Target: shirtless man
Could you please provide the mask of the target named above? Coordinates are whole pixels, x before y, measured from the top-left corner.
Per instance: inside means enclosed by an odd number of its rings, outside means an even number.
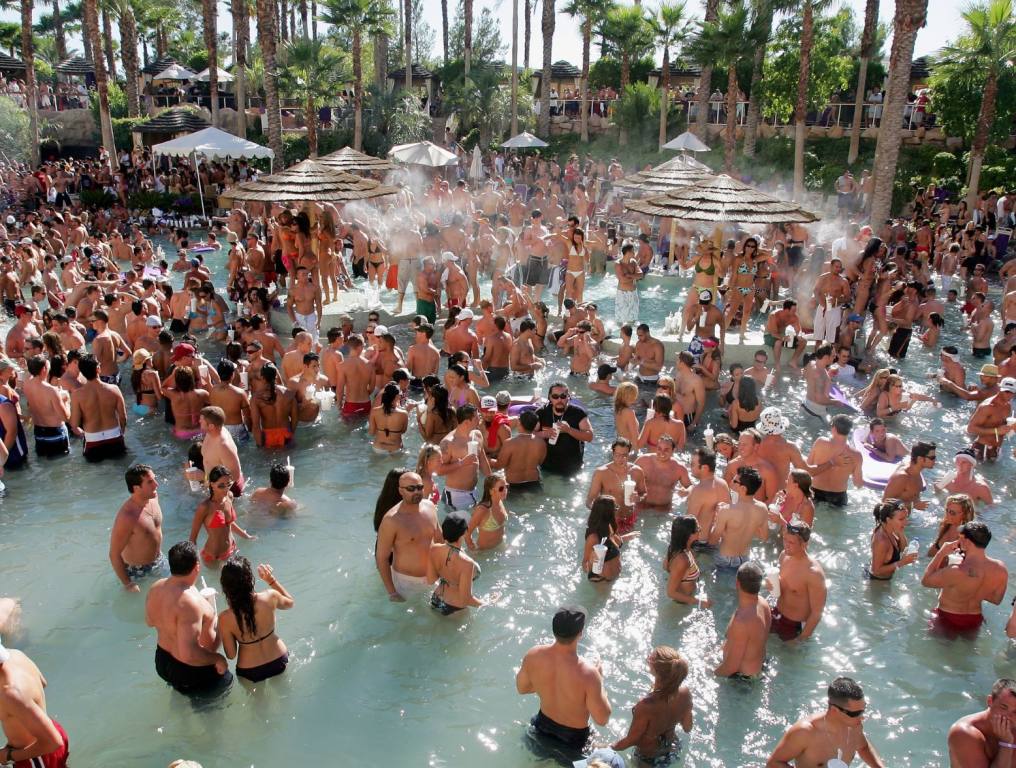
[[[896,463],[906,456],[908,452],[902,441],[895,435],[888,432],[884,420],[876,417],[869,420],[869,430],[863,444],[872,456],[883,462]],[[890,496],[894,498],[903,498],[898,496]]]
[[[952,478],[943,484],[941,479],[935,483],[936,490],[943,490],[950,494],[966,494],[975,502],[981,502],[990,506],[994,501],[990,486],[975,470],[977,461],[972,450],[968,449],[962,449],[956,452],[954,462],[954,469],[950,474]]]
[[[130,496],[117,512],[110,536],[109,557],[114,573],[128,592],[141,592],[137,580],[161,572],[165,567],[165,560],[161,552],[162,537],[162,513],[158,497],[158,483],[152,468],[145,464],[134,464],[125,472],[125,479]]]
[[[836,341],[844,307],[850,301],[850,284],[843,275],[843,265],[840,259],[834,257],[830,262],[830,271],[824,273],[817,279],[814,290],[814,297],[816,304],[814,320],[814,336],[817,346],[823,343],[832,343]]]
[[[916,441],[912,446],[910,452],[910,461],[897,467],[891,476],[884,490],[883,499],[898,499],[906,504],[909,509],[927,510],[928,502],[920,502],[920,495],[926,484],[922,472],[933,467],[935,463],[937,452],[935,443],[923,441]]]
[[[452,354],[459,351],[465,351],[471,359],[479,358],[479,343],[476,335],[471,326],[474,319],[474,312],[468,306],[458,314],[455,326],[448,330],[445,335],[445,347],[448,353]]]
[[[578,655],[578,642],[583,633],[586,620],[586,610],[580,606],[562,606],[556,611],[552,624],[554,639],[553,644],[536,646],[526,653],[516,679],[517,691],[522,695],[536,693],[540,700],[540,710],[530,721],[537,735],[559,750],[566,750],[580,758],[590,738],[589,718],[599,725],[606,725],[610,718],[611,708],[604,690],[601,665],[588,663]]]
[[[812,361],[807,365],[804,371],[806,386],[806,394],[802,407],[810,414],[824,420],[827,418],[827,407],[838,405],[830,396],[832,382],[828,368],[834,358],[834,351],[832,345],[824,344],[815,351]]]
[[[304,366],[303,359],[305,355],[313,352],[314,346],[313,336],[309,332],[301,331],[294,338],[293,347],[284,354],[281,364],[281,372],[284,379],[288,381],[302,372]]]
[[[444,502],[453,510],[470,512],[478,501],[475,492],[479,469],[486,475],[490,474],[490,467],[485,453],[478,448],[486,443],[480,428],[480,418],[475,406],[467,403],[456,409],[457,426],[443,438],[440,445],[442,462],[437,469],[437,474],[445,478]],[[470,443],[476,443],[477,450],[472,452]]]
[[[1016,680],[1001,677],[993,685],[987,700],[987,709],[961,718],[952,725],[948,733],[948,744],[951,768],[1011,768],[1016,762],[1016,749],[1012,746],[1016,741]]]
[[[444,270],[441,275],[441,283],[445,284],[446,302],[447,309],[455,306],[465,307],[469,285],[467,276],[458,263],[459,257],[451,251],[444,251],[441,255]]]
[[[347,341],[349,348],[349,355],[339,364],[335,388],[336,394],[336,403],[341,403],[342,417],[364,416],[368,415],[371,407],[371,395],[374,379],[374,367],[363,355],[363,338],[358,334],[353,334]]]
[[[737,448],[737,456],[729,462],[724,472],[724,479],[731,487],[740,468],[745,467],[754,468],[758,474],[762,485],[757,490],[757,498],[766,504],[771,503],[775,496],[779,483],[774,467],[760,455],[761,436],[753,427],[743,431],[738,439]]]
[[[493,330],[483,338],[482,364],[487,374],[489,383],[506,379],[510,372],[510,361],[513,342],[512,335],[506,330],[508,323],[504,317],[496,316],[493,320]]]
[[[978,461],[994,461],[998,458],[1001,444],[1005,437],[1012,429],[1006,421],[1012,414],[1011,403],[1016,392],[1016,378],[1006,377],[999,382],[999,392],[978,405],[972,415],[965,431],[975,439],[972,448]]]
[[[251,425],[251,414],[250,399],[245,389],[238,386],[239,378],[237,366],[232,361],[222,358],[216,367],[220,382],[209,390],[209,405],[219,407],[224,413],[224,428],[232,437],[235,444],[249,439],[249,432]]]
[[[415,343],[408,349],[405,363],[411,375],[410,387],[417,391],[422,391],[422,379],[429,375],[437,375],[440,364],[440,352],[432,341],[434,329],[430,323],[421,323],[415,330]]]
[[[736,578],[737,606],[728,623],[725,639],[722,646],[722,661],[714,670],[714,674],[721,677],[731,677],[741,679],[752,678],[760,673],[766,656],[766,645],[772,620],[771,609],[767,601],[759,596],[764,577],[763,569],[756,562],[745,562],[737,569]]]
[[[646,485],[645,496],[642,501],[642,508],[668,512],[672,509],[674,492],[678,482],[684,490],[692,486],[688,471],[673,455],[676,447],[674,439],[668,434],[663,434],[658,438],[655,448],[655,453],[642,455],[637,458],[635,464],[642,470]]]
[[[19,304],[14,311],[16,321],[8,333],[4,345],[4,350],[7,356],[17,362],[25,359],[26,345],[32,339],[40,338],[41,334],[35,321],[33,312],[29,307]]]
[[[702,379],[694,372],[695,358],[691,353],[686,350],[678,354],[675,369],[675,382],[677,399],[685,415],[684,420],[686,426],[690,430],[697,426],[705,409],[705,388]]]
[[[586,508],[592,508],[593,504],[600,495],[612,496],[616,503],[616,519],[619,533],[627,533],[633,528],[641,501],[645,498],[647,487],[645,474],[641,466],[629,461],[633,445],[625,438],[617,436],[611,445],[611,461],[599,467],[594,471],[586,500]],[[633,492],[629,495],[624,492],[624,483],[629,480],[635,483]]]
[[[285,491],[291,482],[291,476],[288,468],[285,464],[275,463],[270,467],[269,486],[256,489],[250,497],[253,504],[269,508],[274,513],[286,513],[295,511],[298,506],[296,502],[286,495]]]
[[[202,463],[208,473],[216,466],[225,466],[234,480],[230,490],[233,496],[237,498],[242,495],[245,485],[245,481],[235,443],[230,432],[224,429],[225,421],[225,414],[222,408],[211,405],[201,409],[199,416],[199,424],[204,435],[202,442]]]
[[[217,652],[221,639],[218,633],[216,612],[211,603],[199,593],[195,586],[201,571],[197,548],[192,542],[184,541],[174,545],[168,553],[170,576],[159,580],[152,586],[146,598],[145,613],[146,624],[157,629],[156,670],[159,676],[179,692],[185,694],[201,694],[224,688],[233,681],[225,656]]]
[[[736,503],[719,505],[708,538],[708,544],[719,547],[714,560],[717,569],[736,570],[749,559],[749,550],[754,537],[764,541],[768,538],[768,507],[762,502],[755,499],[762,486],[762,479],[758,470],[750,466],[740,466],[728,482],[733,493],[738,494]]]
[[[79,370],[86,380],[84,385],[70,394],[71,410],[69,422],[73,434],[84,437],[83,455],[88,462],[100,462],[108,458],[118,458],[126,452],[124,437],[127,422],[124,399],[118,386],[98,380],[99,363],[92,354],[81,356]]]
[[[783,416],[782,412],[778,407],[770,406],[761,411],[755,429],[762,436],[757,451],[761,458],[772,464],[777,491],[784,490],[791,466],[816,474],[815,469],[806,462],[798,446],[785,438],[784,434],[790,423],[789,419]]]
[[[341,349],[346,342],[341,329],[332,326],[327,333],[327,345],[322,348],[321,357],[321,369],[323,374],[328,380],[330,388],[334,393],[339,374],[339,370],[344,358]]]
[[[431,543],[443,541],[435,505],[423,497],[423,482],[419,475],[413,472],[405,472],[399,480],[399,493],[402,500],[385,514],[379,527],[375,557],[376,565],[390,601],[403,603],[408,595],[428,590],[431,586],[426,579],[427,565]]]
[[[922,289],[920,283],[910,281],[904,289],[904,296],[896,303],[890,306],[889,321],[896,326],[889,343],[888,352],[889,356],[898,360],[905,359],[913,330],[913,324],[917,319],[920,311],[919,298],[919,293]]]
[[[766,768],[820,768],[836,758],[849,765],[857,755],[869,768],[884,768],[884,764],[865,734],[862,723],[866,706],[863,692],[860,686],[850,678],[840,677],[832,681],[828,689],[828,707],[825,712],[806,716],[790,727],[782,737],[766,764]]]
[[[807,546],[811,533],[811,528],[800,520],[793,520],[785,526],[782,537],[784,549],[779,558],[780,577],[780,595],[772,615],[771,631],[779,636],[784,642],[796,639],[803,641],[811,636],[821,619],[827,596],[827,590],[824,571],[818,561],[807,552]]]
[[[99,364],[99,377],[102,382],[115,385],[119,384],[120,379],[119,370],[119,359],[130,358],[132,350],[122,337],[115,331],[108,328],[108,314],[103,310],[95,310],[92,323],[95,335],[92,341],[92,351]]]
[[[803,339],[798,337],[802,334],[800,320],[797,314],[797,303],[792,299],[786,299],[779,310],[770,313],[767,318],[764,334],[764,343],[774,349],[775,366],[776,370],[780,370],[782,353],[785,346],[790,346],[794,351],[791,362],[792,366],[799,367],[803,355],[807,346]],[[789,328],[793,328],[793,334],[787,332]]]
[[[312,272],[304,266],[298,266],[287,297],[286,309],[287,313],[294,324],[299,325],[311,336],[314,345],[318,345],[320,324],[323,312],[320,286],[314,280]]]
[[[687,513],[698,520],[700,530],[707,532],[711,530],[719,505],[731,503],[730,489],[724,480],[715,476],[716,462],[716,454],[707,448],[701,447],[694,450],[691,455],[691,474],[697,481],[690,491],[687,501]]]
[[[6,765],[14,765],[20,768],[43,766],[47,768],[66,768],[69,754],[69,743],[67,735],[62,726],[48,716],[44,689],[49,685],[38,668],[22,651],[4,648],[0,643],[0,722],[8,744],[0,750],[0,760]]]
[[[641,385],[655,388],[657,382],[664,363],[664,347],[662,343],[651,335],[650,328],[645,322],[637,326],[636,333],[637,340],[634,352],[634,360],[638,366],[638,380]]]
[[[593,363],[599,353],[599,346],[591,337],[591,324],[586,320],[582,320],[574,327],[566,332],[558,339],[557,346],[565,351],[570,357],[569,375],[588,378]]]
[[[525,410],[518,417],[519,433],[504,442],[496,458],[490,460],[490,467],[503,470],[511,492],[534,490],[542,490],[542,481],[540,467],[546,457],[547,447],[546,441],[534,434],[540,423],[534,410]]]
[[[949,634],[976,630],[983,623],[982,602],[986,600],[996,605],[1000,604],[1007,590],[1008,572],[1004,563],[986,555],[985,551],[993,536],[986,523],[977,520],[961,524],[958,530],[958,538],[942,545],[925,570],[921,582],[923,586],[941,590],[931,625],[938,631]]]
[[[70,453],[68,431],[65,424],[70,418],[70,397],[68,392],[49,383],[50,365],[48,359],[40,355],[35,355],[28,359],[27,366],[30,377],[24,384],[24,393],[27,400],[33,424],[36,454],[41,457],[53,457]]]
[[[436,264],[434,258],[426,255],[422,261],[422,268],[417,277],[414,285],[416,298],[416,313],[425,316],[431,324],[436,322],[440,287],[439,276],[436,270]]]
[[[830,436],[817,438],[807,458],[808,464],[814,466],[812,491],[815,503],[825,502],[841,508],[847,505],[847,484],[852,478],[855,489],[863,487],[862,462],[861,454],[847,443],[853,426],[852,420],[843,413],[831,418]]]
[[[635,248],[630,242],[622,246],[620,258],[615,261],[615,272],[617,279],[617,292],[615,298],[615,319],[618,325],[637,322],[639,315],[639,296],[636,282],[644,277],[637,258]]]
[[[328,380],[321,372],[321,365],[319,356],[315,353],[308,353],[303,356],[303,369],[300,374],[291,378],[287,382],[287,389],[293,392],[297,400],[298,406],[299,421],[303,423],[313,423],[318,417],[321,408],[320,401],[311,394],[327,389],[329,385]]]
[[[513,343],[509,360],[511,372],[532,375],[543,367],[544,363],[543,359],[536,356],[533,341],[536,325],[534,321],[528,318],[519,325],[519,332]]]

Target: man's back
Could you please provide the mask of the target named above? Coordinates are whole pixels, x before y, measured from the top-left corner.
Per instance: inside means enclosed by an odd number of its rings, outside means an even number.
[[[539,646],[529,651],[524,661],[531,682],[540,699],[540,709],[548,717],[556,722],[569,727],[582,728],[587,726],[590,713],[587,704],[587,689],[590,684],[590,672],[576,655],[560,653],[554,646]]]

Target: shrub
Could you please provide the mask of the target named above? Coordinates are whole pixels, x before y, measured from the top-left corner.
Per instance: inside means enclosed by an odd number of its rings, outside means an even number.
[[[82,206],[86,208],[107,208],[113,205],[116,201],[116,196],[101,189],[81,190],[79,197]]]
[[[962,172],[963,162],[952,153],[948,152],[939,152],[934,157],[932,161],[932,168],[935,174],[940,177],[945,177],[954,175],[958,175]]]
[[[140,191],[128,197],[127,204],[129,209],[134,209],[149,210],[153,208],[159,208],[165,210],[170,209],[174,203],[174,198],[170,193],[151,191]]]
[[[112,118],[112,123],[114,142],[118,148],[133,146],[133,140],[132,133],[134,127],[150,119],[146,117],[138,117],[134,118],[126,117],[121,118]]]

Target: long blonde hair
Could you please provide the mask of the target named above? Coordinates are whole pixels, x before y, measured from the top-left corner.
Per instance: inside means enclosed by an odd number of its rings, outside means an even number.
[[[651,653],[649,661],[652,670],[658,681],[658,686],[654,690],[668,699],[677,694],[682,684],[689,674],[689,666],[687,660],[675,649],[669,646],[656,646]]]
[[[419,450],[418,459],[415,472],[423,477],[425,473],[429,479],[430,474],[426,468],[430,459],[436,455],[440,455],[440,449],[437,445],[430,443],[424,443]]]
[[[616,414],[635,403],[638,398],[638,386],[632,382],[623,382],[615,389],[614,404],[614,409]]]

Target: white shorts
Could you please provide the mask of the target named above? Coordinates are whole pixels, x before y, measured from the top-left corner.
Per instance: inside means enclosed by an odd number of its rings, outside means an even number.
[[[816,310],[814,318],[814,339],[832,343],[836,342],[839,326],[842,318],[843,308],[838,306],[827,309],[825,305],[821,305]]]
[[[622,291],[618,290],[616,294],[615,303],[615,319],[619,326],[628,323],[634,324],[638,320],[639,312],[639,296],[637,290],[629,291]]]
[[[391,572],[393,584],[397,592],[403,597],[407,597],[429,591],[432,585],[425,576],[415,576],[403,574],[392,568]]]
[[[305,315],[295,312],[296,323],[305,329],[312,336],[315,343],[319,341],[318,317],[316,313],[312,313]]]

